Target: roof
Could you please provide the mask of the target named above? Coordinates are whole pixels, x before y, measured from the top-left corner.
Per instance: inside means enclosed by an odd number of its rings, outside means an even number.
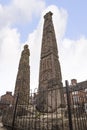
[[[75,85],[71,86],[73,85],[69,85],[69,91],[78,91],[82,90],[87,89],[87,79],[86,81],[80,82]],[[64,87],[64,94],[66,91],[66,87]]]

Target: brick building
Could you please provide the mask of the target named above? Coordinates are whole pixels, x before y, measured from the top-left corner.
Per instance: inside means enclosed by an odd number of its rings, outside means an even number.
[[[86,113],[87,111],[87,81],[85,81],[77,83],[77,80],[76,79],[72,79],[71,81],[71,85],[70,83],[68,90],[69,88],[71,102],[71,106],[73,104],[75,108],[78,104],[80,106],[84,104],[84,108]],[[67,103],[66,87],[64,87],[64,92],[65,102]]]

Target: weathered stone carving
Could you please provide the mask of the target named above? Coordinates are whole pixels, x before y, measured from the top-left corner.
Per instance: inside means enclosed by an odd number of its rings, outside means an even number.
[[[30,72],[29,59],[30,53],[28,47],[28,45],[26,45],[25,44],[24,49],[22,52],[19,64],[18,72],[16,82],[14,96],[17,97],[18,95],[18,105],[27,105],[29,103],[29,99],[30,85]]]
[[[44,16],[44,23],[43,32],[42,43],[41,54],[40,65],[39,82],[39,94],[37,100],[37,107],[40,111],[45,112],[51,112],[57,109],[58,106],[59,108],[61,104],[64,104],[63,93],[62,86],[63,88],[62,81],[61,70],[59,60],[58,54],[57,45],[55,34],[54,28],[52,20],[52,14],[53,13],[49,12]]]

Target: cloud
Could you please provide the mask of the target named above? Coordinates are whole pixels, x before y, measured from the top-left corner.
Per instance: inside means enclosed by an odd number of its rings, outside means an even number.
[[[87,70],[86,68],[87,64],[86,60],[87,54],[87,49],[86,51],[87,45],[87,38],[86,38],[83,36],[82,36],[77,40],[72,40],[67,38],[63,39],[62,44],[60,57],[61,61],[62,73],[63,77],[63,81],[66,80],[70,80],[74,78],[76,78],[78,82],[80,82],[86,80],[87,80]]]
[[[6,91],[6,90],[10,91],[14,91],[13,90],[15,86],[16,74],[17,76],[16,72],[17,73],[18,64],[20,52],[20,46],[21,44],[19,38],[20,40],[20,35],[17,31],[16,29],[11,29],[7,27],[6,29],[6,27],[1,30],[0,31],[0,80],[1,78],[0,85],[1,83],[0,87],[1,85],[0,90],[1,88],[0,92],[2,92],[2,93]]]
[[[18,29],[19,28],[13,28],[11,27],[15,25],[13,24],[24,24],[28,22],[29,23],[31,19],[36,16],[40,16],[40,14],[45,6],[45,2],[42,0],[22,0],[16,1],[18,0],[13,0],[7,5],[3,4],[5,5],[0,4],[0,80],[1,78],[0,87],[0,95],[3,95],[1,94],[6,92],[4,91],[13,91],[15,86],[16,77],[17,75],[18,67],[20,56],[21,50],[22,52],[23,44],[25,43],[21,43],[21,31],[19,34]]]
[[[25,0],[27,1],[23,0],[13,0],[7,5],[1,5],[0,3],[0,27],[2,27],[6,25],[11,25],[11,24],[13,25],[15,23],[23,24],[30,21],[32,18],[34,14],[34,18],[36,14],[36,16],[40,15],[40,14],[45,7],[45,2],[42,0]]]
[[[30,77],[31,81],[30,80],[31,84],[31,89],[33,90],[38,87],[39,75],[39,68],[40,60],[41,46],[41,41],[42,33],[41,22],[40,22],[36,30],[34,30],[34,32],[29,35],[29,39],[27,40],[29,40],[30,54],[30,67],[31,71],[30,75],[31,73]]]
[[[29,0],[31,1],[27,0],[26,1],[24,0],[18,0],[20,1],[16,0],[13,0],[12,7],[13,5],[14,11],[13,9],[13,14],[15,14],[15,17],[16,15],[18,21],[21,22],[26,22],[30,21],[34,14],[34,17],[36,15],[40,15],[41,11],[45,8],[45,2],[42,0]]]
[[[26,0],[24,3],[24,0],[21,0],[21,2],[14,0],[8,5],[0,5],[0,87],[0,95],[2,95],[7,90],[12,91],[14,90],[17,73],[20,56],[20,54],[22,50],[24,44],[29,44],[30,52],[30,74],[31,78],[30,82],[31,88],[33,90],[38,87],[39,77],[39,69],[41,45],[42,36],[43,24],[44,21],[43,16],[46,12],[51,11],[53,12],[53,20],[58,47],[59,58],[60,60],[62,73],[63,81],[67,79],[77,78],[77,81],[81,81],[86,79],[86,68],[87,64],[86,61],[87,53],[86,49],[87,47],[86,42],[87,44],[87,39],[83,36],[81,37],[77,40],[72,40],[68,38],[64,38],[64,35],[66,31],[67,21],[68,15],[67,11],[62,8],[59,8],[53,5],[46,8],[43,12],[40,20],[37,26],[34,31],[30,34],[29,35],[25,43],[21,43],[21,38],[20,40],[21,33],[19,33],[17,28],[12,28],[11,24],[12,26],[16,23],[18,23],[23,24],[29,22],[32,17],[35,21],[34,16],[36,15],[40,15],[40,14],[44,8],[45,4],[43,0],[31,0],[33,1]]]

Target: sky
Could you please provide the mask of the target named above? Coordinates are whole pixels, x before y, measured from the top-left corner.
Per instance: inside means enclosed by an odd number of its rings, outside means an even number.
[[[51,11],[53,12],[53,20],[56,36],[58,48],[58,52],[61,68],[63,85],[65,85],[65,80],[69,81],[74,78],[77,79],[77,82],[81,82],[87,80],[87,68],[86,70],[87,64],[86,58],[87,56],[87,27],[86,29],[87,21],[87,13],[86,15],[87,9],[87,0],[0,0],[0,96],[6,93],[6,91],[12,91],[14,94],[14,91],[18,67],[21,54],[24,45],[27,44],[29,45],[30,53],[30,86],[32,91],[37,90],[34,88],[38,88],[39,70],[41,47],[42,36],[43,26],[44,19],[43,18],[46,12]]]

